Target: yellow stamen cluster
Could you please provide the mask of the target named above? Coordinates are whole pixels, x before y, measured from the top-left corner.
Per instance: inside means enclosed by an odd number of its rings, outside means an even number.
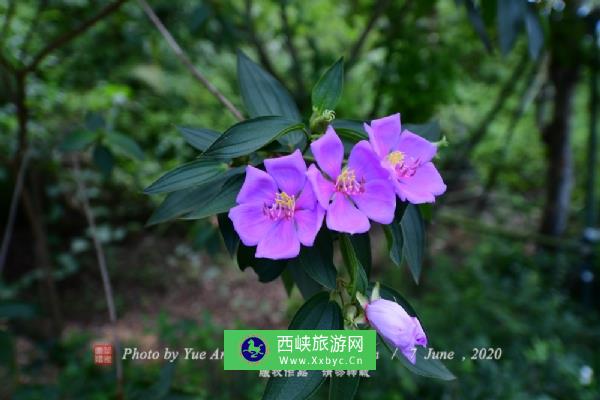
[[[393,166],[395,166],[403,162],[405,158],[404,154],[400,151],[393,151],[387,155],[387,159],[389,163]]]

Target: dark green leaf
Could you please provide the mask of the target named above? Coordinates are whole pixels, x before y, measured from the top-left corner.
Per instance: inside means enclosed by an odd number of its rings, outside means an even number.
[[[301,117],[297,107],[293,99],[287,90],[278,81],[262,68],[246,56],[243,52],[239,51],[237,55],[237,75],[244,104],[251,118],[263,116],[278,116],[287,117],[294,122],[301,122]]]
[[[390,259],[398,266],[400,266],[402,262],[403,252],[403,242],[402,232],[400,224],[408,203],[406,203],[398,200],[396,206],[394,219],[392,223],[384,227],[384,231],[387,240]]]
[[[501,51],[506,54],[511,50],[515,42],[523,21],[526,10],[526,1],[522,0],[503,0],[497,2],[497,10],[498,30],[500,46]]]
[[[232,258],[236,255],[238,244],[239,246],[240,241],[239,237],[235,231],[231,220],[226,213],[222,213],[218,215],[218,221],[219,229],[223,239],[225,246]]]
[[[105,140],[106,144],[110,145],[113,151],[122,153],[127,156],[140,160],[144,160],[144,155],[143,151],[136,141],[127,136],[126,135],[114,132],[108,132],[105,136]]]
[[[356,143],[362,140],[368,140],[368,135],[364,129],[363,121],[336,119],[332,121],[332,125],[340,137],[349,141],[353,143]]]
[[[323,329],[330,330],[343,329],[343,324],[341,311],[336,303],[329,300],[329,293],[322,292],[317,294],[310,299],[298,310],[289,327],[290,330],[305,329]],[[270,378],[265,389],[263,396],[263,400],[305,400],[312,396],[323,382],[324,378],[321,371],[307,371],[308,376],[304,377]]]
[[[344,75],[344,70],[343,57],[341,57],[322,75],[312,90],[312,106],[317,108],[318,111],[330,110],[334,110],[342,94]]]
[[[93,154],[93,159],[94,163],[100,170],[104,176],[108,177],[111,173],[113,169],[114,165],[114,157],[110,150],[105,146],[99,144],[94,147]]]
[[[154,212],[147,223],[148,226],[174,219],[182,216],[196,209],[199,204],[208,204],[212,198],[218,194],[222,187],[223,181],[214,181],[195,187],[176,191],[168,194],[162,203]]]
[[[196,149],[201,151],[205,151],[221,134],[219,132],[206,128],[198,128],[178,127],[179,130],[184,137],[187,143]]]
[[[416,283],[418,284],[423,260],[425,237],[424,223],[418,207],[410,203],[407,207],[401,222],[402,235],[404,240],[403,247],[403,252],[406,259],[412,275]]]
[[[259,117],[254,119],[243,121],[231,127],[215,140],[211,146],[206,150],[205,155],[221,159],[229,159],[241,156],[247,155],[261,148],[274,140],[292,131],[302,129],[303,125],[283,117]]]
[[[351,241],[348,235],[345,234],[340,236],[340,247],[342,256],[349,273],[352,284],[349,290],[349,294],[354,297],[357,291],[363,293],[367,290],[368,280],[364,268],[361,264],[357,256]]]
[[[441,140],[442,136],[440,127],[438,121],[433,121],[423,124],[404,124],[402,129],[406,129],[426,139],[431,142],[435,142]]]
[[[487,51],[490,52],[492,51],[492,44],[488,34],[485,27],[484,21],[479,10],[475,4],[473,0],[465,0],[465,6],[467,10],[467,14],[471,24],[476,32],[483,43]]]
[[[209,201],[197,204],[193,211],[183,217],[183,219],[201,219],[212,215],[226,212],[236,205],[236,198],[240,190],[244,180],[243,175],[236,175],[227,180],[222,186],[221,190],[213,197],[211,197]]]
[[[329,289],[335,289],[336,285],[336,276],[337,272],[333,263],[333,243],[330,232],[326,228],[322,228],[316,238],[313,246],[309,247],[302,247],[298,260],[298,266],[315,281]]]
[[[358,375],[352,377],[348,376],[338,377],[333,375],[330,381],[329,394],[329,400],[352,400],[355,396],[359,386],[360,378]]]
[[[350,238],[351,241],[357,256],[366,273],[367,277],[369,277],[371,272],[372,262],[371,246],[369,233],[351,235]]]
[[[243,168],[239,167],[230,169],[225,162],[209,158],[203,157],[193,161],[182,165],[166,173],[143,191],[147,194],[153,194],[167,192],[171,192],[196,186],[217,180],[226,177],[238,174],[243,172]]]
[[[454,380],[456,378],[444,365],[441,361],[432,359],[426,359],[425,357],[429,351],[428,349],[421,346],[417,346],[415,365],[413,364],[402,354],[400,350],[395,350],[394,345],[386,341],[382,337],[378,335],[380,342],[387,351],[392,355],[394,359],[398,359],[404,366],[412,372],[418,375],[433,378],[444,380]]]
[[[531,59],[537,59],[539,56],[544,46],[544,31],[541,25],[539,17],[537,14],[533,5],[528,5],[527,10],[525,14],[525,21],[526,29],[528,37],[528,47]]]
[[[59,149],[64,152],[79,151],[83,150],[97,140],[98,136],[97,132],[93,131],[86,131],[76,131],[68,135],[60,145]]]
[[[293,279],[291,275],[290,268],[287,268],[282,272],[281,277],[282,281],[288,297],[291,296],[292,290],[293,292],[294,283]]]
[[[323,291],[323,286],[309,275],[307,273],[300,262],[299,258],[290,260],[287,271],[289,271],[293,281],[298,288],[303,298],[307,299],[320,292]]]
[[[287,264],[287,260],[274,260],[262,258],[255,258],[256,246],[250,247],[246,246],[240,243],[237,252],[237,259],[238,265],[241,270],[245,270],[246,268],[251,267],[259,278],[259,281],[264,283],[272,281],[281,275]]]

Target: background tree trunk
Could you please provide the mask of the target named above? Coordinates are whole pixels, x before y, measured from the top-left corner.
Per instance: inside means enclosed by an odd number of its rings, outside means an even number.
[[[551,119],[542,131],[542,138],[546,148],[546,160],[547,164],[546,181],[546,195],[540,230],[542,234],[557,236],[561,235],[566,229],[570,205],[570,200],[573,183],[573,164],[570,143],[574,90],[578,82],[580,70],[578,40],[573,36],[580,34],[576,19],[565,16],[559,21],[552,21],[551,26],[552,46],[550,50],[549,83],[554,89],[552,113]]]

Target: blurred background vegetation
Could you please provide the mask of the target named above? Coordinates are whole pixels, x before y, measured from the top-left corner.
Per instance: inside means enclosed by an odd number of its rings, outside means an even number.
[[[600,392],[600,331],[598,283],[598,190],[600,183],[597,139],[599,15],[598,1],[452,0],[400,0],[178,1],[153,0],[150,6],[197,67],[220,92],[241,108],[235,68],[236,50],[241,49],[287,86],[307,118],[310,114],[308,93],[322,72],[340,56],[345,56],[346,80],[337,117],[366,120],[400,111],[404,122],[438,124],[449,142],[437,162],[449,189],[435,206],[422,208],[428,219],[428,256],[421,284],[415,285],[408,273],[390,264],[380,228],[372,232],[374,274],[410,298],[434,347],[467,356],[467,360],[446,362],[458,379],[448,383],[416,377],[398,364],[384,362],[359,386],[358,399],[597,399]],[[224,373],[219,361],[147,362],[124,362],[122,390],[115,388],[114,370],[93,365],[91,343],[111,340],[113,327],[124,345],[147,349],[185,347],[212,350],[222,345],[222,329],[239,327],[284,328],[302,300],[296,291],[290,303],[280,279],[262,285],[251,269],[240,271],[224,249],[214,219],[175,222],[145,228],[145,224],[160,199],[145,197],[141,190],[168,169],[196,156],[176,126],[207,127],[221,131],[237,121],[179,60],[136,0],[0,0],[0,222],[4,232],[0,271],[0,398],[30,399],[127,398],[228,399],[259,398],[264,382],[254,373]],[[113,285],[116,325],[111,326],[97,259],[101,251]],[[468,360],[473,347],[502,347],[502,360]]]

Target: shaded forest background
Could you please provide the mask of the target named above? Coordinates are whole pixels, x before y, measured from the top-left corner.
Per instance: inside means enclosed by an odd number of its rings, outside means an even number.
[[[339,118],[368,120],[400,111],[405,123],[428,123],[444,135],[449,144],[440,151],[439,167],[449,190],[434,206],[422,209],[428,220],[427,259],[422,282],[417,287],[405,270],[388,265],[382,231],[373,233],[373,272],[382,279],[401,288],[417,308],[434,347],[470,357],[473,347],[502,347],[502,359],[446,363],[458,379],[447,384],[415,376],[397,364],[385,363],[360,385],[357,398],[556,399],[594,399],[598,392],[600,322],[598,316],[598,190],[600,186],[597,133],[599,17],[598,1],[423,1],[359,0],[347,1],[190,1],[0,0],[0,218],[3,234],[0,256],[0,376],[0,398],[113,398],[119,393],[127,398],[259,398],[264,382],[253,373],[227,374],[216,364],[189,361],[166,366],[158,362],[125,362],[121,389],[115,387],[114,370],[94,367],[89,343],[110,339],[115,330],[123,344],[141,348],[186,347],[213,349],[221,345],[223,328],[284,328],[302,300],[296,290],[288,297],[280,279],[263,285],[250,268],[240,271],[224,249],[214,218],[144,226],[161,199],[145,196],[142,191],[163,172],[197,155],[177,127],[208,127],[221,132],[238,120],[215,95],[215,90],[243,111],[236,78],[236,52],[242,50],[289,89],[305,117],[310,115],[310,90],[324,70],[341,56],[345,56],[345,89],[336,113]],[[98,259],[111,277],[114,305],[107,305]],[[157,28],[161,23],[177,43],[169,43]],[[182,62],[178,46],[190,63]]]

